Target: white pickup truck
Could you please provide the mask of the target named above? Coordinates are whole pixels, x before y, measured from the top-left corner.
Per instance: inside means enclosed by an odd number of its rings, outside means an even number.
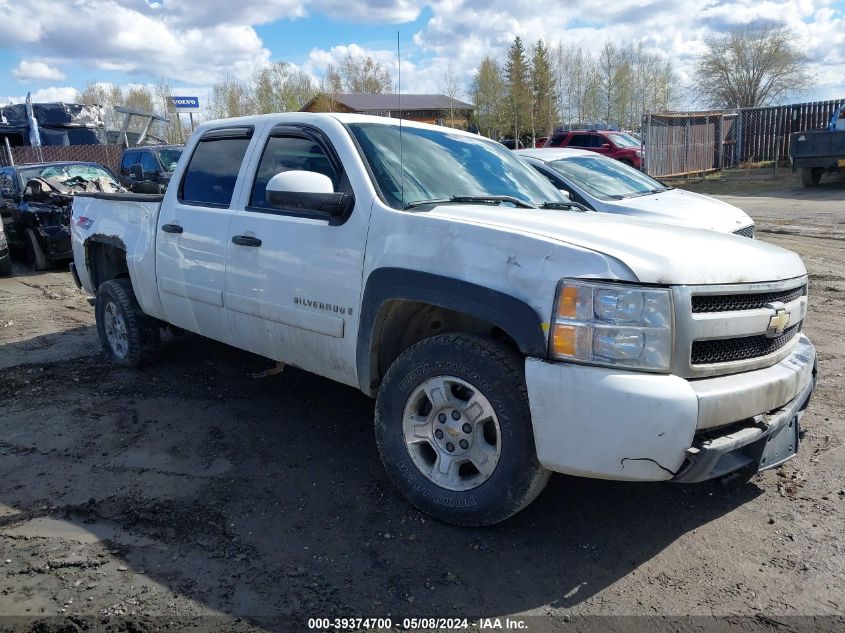
[[[530,503],[542,491],[551,471],[604,479],[693,482],[737,472],[744,476],[781,463],[798,450],[800,419],[815,385],[815,349],[801,332],[807,309],[807,274],[799,257],[788,251],[744,237],[577,210],[537,173],[501,145],[461,131],[358,115],[292,113],[209,122],[199,127],[187,145],[164,196],[117,194],[77,195],[72,213],[73,271],[79,284],[96,298],[96,321],[103,347],[119,365],[139,365],[155,359],[162,327],[188,330],[352,386],[375,398],[375,437],[386,471],[397,488],[417,507],[442,520],[465,525],[486,525],[505,519]]]

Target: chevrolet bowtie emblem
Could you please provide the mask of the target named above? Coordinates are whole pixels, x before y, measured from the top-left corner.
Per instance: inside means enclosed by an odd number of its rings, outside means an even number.
[[[786,309],[783,303],[779,302],[773,302],[765,306],[774,312],[770,319],[766,335],[768,337],[776,337],[783,333],[790,321],[790,314]]]

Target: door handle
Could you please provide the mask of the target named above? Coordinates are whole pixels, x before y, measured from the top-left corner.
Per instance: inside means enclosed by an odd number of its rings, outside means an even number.
[[[242,246],[259,247],[262,245],[262,240],[256,237],[243,235],[237,235],[232,237],[231,241],[235,244],[242,245]]]
[[[175,224],[164,224],[160,227],[162,231],[169,233],[179,234],[183,232],[183,227],[179,225]]]

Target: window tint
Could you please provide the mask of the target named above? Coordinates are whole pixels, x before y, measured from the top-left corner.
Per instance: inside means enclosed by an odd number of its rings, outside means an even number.
[[[590,135],[586,134],[574,134],[569,142],[568,146],[573,147],[590,147]]]
[[[601,148],[605,144],[610,142],[603,137],[598,135],[591,135],[590,140],[590,147],[595,148]]]
[[[549,142],[548,147],[559,147],[562,145],[566,135],[554,135]]]
[[[339,178],[326,155],[319,144],[310,139],[295,137],[271,137],[268,141],[263,153],[255,178],[250,198],[249,206],[256,208],[273,208],[266,200],[266,186],[270,179],[278,173],[293,170],[313,171],[325,175],[331,179],[336,191],[338,188]]]
[[[142,152],[141,155],[140,162],[144,174],[152,174],[157,173],[160,171],[157,163],[151,152]]]
[[[134,164],[138,161],[138,152],[128,152],[124,154],[121,163],[121,172],[128,173],[129,167]]]
[[[192,155],[180,188],[180,201],[197,204],[227,207],[230,203],[243,158],[250,141],[248,137],[240,136],[236,138],[213,138],[200,141]]]

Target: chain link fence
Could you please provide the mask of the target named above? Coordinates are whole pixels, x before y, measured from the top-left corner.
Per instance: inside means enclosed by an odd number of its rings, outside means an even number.
[[[793,132],[824,128],[845,99],[838,100],[769,107],[719,111],[649,114],[643,117],[642,135],[644,155],[644,171],[650,175],[660,177],[681,176],[737,167],[747,164],[770,161],[776,164],[789,156],[789,135]]]
[[[107,168],[117,175],[119,169],[121,157],[124,147],[116,144],[51,146],[33,147],[26,146],[10,147],[0,147],[0,166],[17,165],[31,163],[63,161],[95,162]]]

